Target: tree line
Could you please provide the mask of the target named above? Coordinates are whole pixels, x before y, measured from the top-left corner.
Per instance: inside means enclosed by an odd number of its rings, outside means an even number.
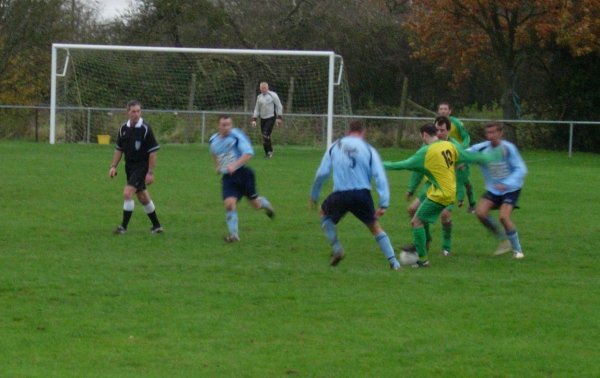
[[[50,47],[53,42],[191,47],[332,50],[344,57],[354,112],[368,114],[399,114],[404,84],[409,99],[433,110],[439,100],[449,100],[459,112],[493,109],[497,117],[572,120],[595,120],[599,103],[600,69],[597,60],[600,50],[600,0],[268,0],[256,1],[234,0],[136,0],[120,17],[110,20],[100,19],[99,4],[82,0],[1,0],[0,5],[0,104],[49,104]],[[586,142],[597,146],[594,131],[589,129]]]

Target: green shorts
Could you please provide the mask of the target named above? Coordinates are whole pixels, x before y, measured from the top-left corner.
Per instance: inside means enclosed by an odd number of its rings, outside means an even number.
[[[437,203],[433,201],[428,198],[426,198],[421,204],[417,210],[415,216],[421,220],[422,222],[431,224],[435,223],[446,206]]]
[[[423,186],[419,192],[418,197],[421,203],[425,201],[429,187],[431,186],[431,182],[429,181],[427,181]]]
[[[419,199],[420,203],[423,203],[427,198],[427,192],[429,188],[431,185],[432,184],[428,181],[422,188],[419,193]],[[452,212],[454,208],[454,204],[451,204],[446,207],[446,209],[451,212]]]

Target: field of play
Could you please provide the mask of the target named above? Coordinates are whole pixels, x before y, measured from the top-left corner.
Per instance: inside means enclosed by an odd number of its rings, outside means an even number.
[[[566,152],[521,151],[530,171],[513,220],[517,224],[526,258],[521,261],[491,254],[497,243],[463,207],[454,212],[454,257],[440,256],[440,224],[433,225],[432,268],[391,271],[366,227],[349,215],[337,227],[347,255],[337,268],[328,267],[329,247],[319,225],[318,211],[308,209],[309,190],[323,150],[278,146],[273,160],[262,160],[259,147],[250,165],[256,172],[259,192],[269,198],[277,211],[274,221],[251,208],[245,199],[239,205],[241,243],[224,244],[226,229],[219,182],[206,146],[165,144],[159,152],[154,184],[149,188],[165,231],[158,235],[149,234],[150,223],[138,202],[127,235],[114,236],[111,231],[120,222],[125,171],[112,180],[107,176],[113,150],[111,146],[70,144],[55,145],[2,141],[0,151],[0,377],[246,376],[251,377],[291,376],[320,377],[479,376],[600,377],[599,211],[600,155],[579,153],[568,159]],[[404,196],[409,172],[388,172],[393,202],[381,222],[396,249],[412,240]],[[384,148],[380,153],[385,160],[401,160],[414,151]],[[480,170],[473,166],[473,181],[478,197],[483,191]]]

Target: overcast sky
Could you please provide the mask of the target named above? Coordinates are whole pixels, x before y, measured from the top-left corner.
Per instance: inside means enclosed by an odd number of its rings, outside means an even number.
[[[128,0],[96,0],[99,5],[99,8],[101,16],[108,19],[113,18],[118,15],[124,10],[129,7],[130,1]]]

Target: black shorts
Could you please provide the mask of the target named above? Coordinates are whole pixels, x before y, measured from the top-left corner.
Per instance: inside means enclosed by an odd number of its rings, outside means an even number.
[[[136,188],[136,192],[140,192],[146,190],[145,177],[148,171],[148,162],[142,162],[138,163],[129,163],[125,165],[125,169],[127,178],[127,185],[132,186]]]
[[[239,201],[243,196],[247,196],[250,199],[254,199],[258,197],[256,190],[255,177],[253,170],[247,167],[241,167],[232,174],[226,174],[222,176],[222,192],[223,200],[229,197],[236,197]]]
[[[508,204],[513,206],[513,208],[518,208],[517,204],[520,193],[520,188],[519,190],[511,192],[506,193],[502,195],[498,195],[494,194],[487,190],[482,197],[492,202],[494,205],[493,209],[497,209],[504,204]]]
[[[375,211],[372,197],[370,191],[366,189],[354,190],[334,192],[329,195],[324,201],[321,206],[323,213],[331,219],[336,225],[346,213],[350,212],[366,225],[372,225],[375,221]]]
[[[263,119],[261,117],[261,134],[268,137],[272,134],[274,126],[276,121],[276,117],[269,117],[271,118]]]

